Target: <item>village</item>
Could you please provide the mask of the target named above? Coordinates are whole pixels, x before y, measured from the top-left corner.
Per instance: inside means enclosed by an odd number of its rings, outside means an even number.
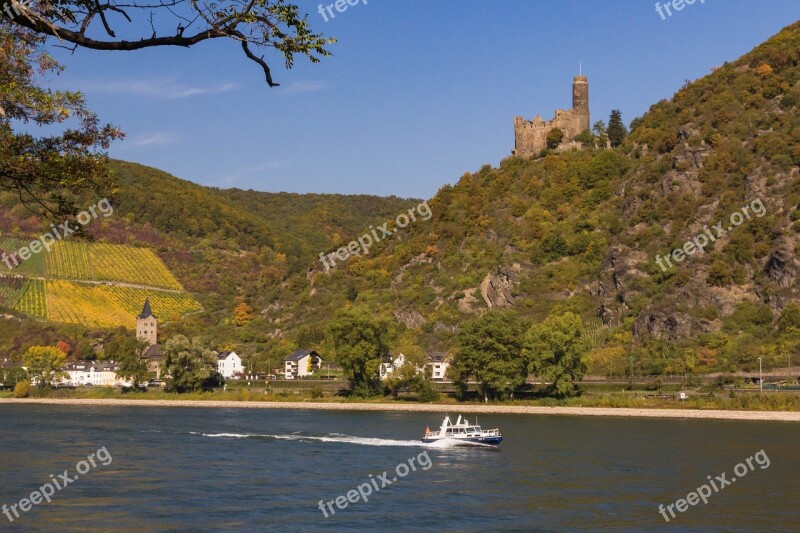
[[[313,379],[328,380],[338,380],[341,376],[341,368],[334,363],[323,364],[323,358],[314,348],[301,348],[283,358],[283,366],[266,373],[248,369],[242,357],[233,350],[215,351],[216,371],[225,381],[255,382],[260,381]],[[115,361],[115,353],[109,353],[101,360],[82,360],[67,362],[55,373],[56,377],[49,383],[42,383],[37,377],[30,377],[31,386],[48,385],[59,388],[96,387],[130,388],[135,386],[134,382],[121,375],[119,362]],[[164,354],[164,345],[159,342],[158,319],[148,298],[135,320],[136,338],[145,345],[140,358],[146,365],[149,379],[140,385],[145,388],[164,386],[167,376],[163,372]],[[450,365],[450,357],[444,352],[432,352],[426,356],[426,362],[423,367],[415,366],[415,372],[427,376],[433,381],[444,382],[447,378],[447,370]],[[403,353],[389,356],[389,361],[380,364],[379,373],[381,381],[385,381],[398,369],[409,363]],[[6,376],[22,375],[20,369],[27,374],[29,370],[27,366],[5,358],[0,365]],[[13,387],[13,377],[4,381]],[[0,388],[4,384],[0,379]]]

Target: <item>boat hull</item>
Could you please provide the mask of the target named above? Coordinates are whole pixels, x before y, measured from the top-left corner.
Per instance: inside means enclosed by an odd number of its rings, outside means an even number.
[[[498,445],[502,442],[503,438],[502,436],[487,436],[483,437],[472,437],[464,438],[452,437],[438,438],[440,437],[432,438],[423,438],[422,443],[433,443],[442,440],[450,440],[458,442],[462,442],[468,444]]]

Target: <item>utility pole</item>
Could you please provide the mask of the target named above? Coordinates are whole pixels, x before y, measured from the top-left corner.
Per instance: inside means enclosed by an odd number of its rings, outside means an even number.
[[[760,392],[763,392],[763,384],[762,365],[762,359],[763,358],[759,357],[759,378]]]

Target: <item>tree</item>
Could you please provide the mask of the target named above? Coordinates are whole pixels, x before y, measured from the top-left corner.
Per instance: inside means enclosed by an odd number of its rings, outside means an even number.
[[[258,52],[271,48],[283,55],[283,60],[287,69],[293,66],[295,54],[305,55],[313,63],[319,62],[319,58],[331,55],[324,47],[336,41],[311,31],[307,15],[301,17],[298,7],[283,0],[220,0],[216,2],[188,2],[184,0],[154,0],[150,2],[122,2],[115,0],[100,2],[81,0],[59,0],[55,2],[18,2],[13,7],[22,13],[11,18],[11,23],[20,30],[25,29],[28,34],[58,38],[62,44],[73,44],[72,51],[79,47],[107,51],[132,51],[166,46],[187,48],[209,40],[228,39],[238,43],[246,57],[260,66],[270,87],[280,85],[274,82],[269,65]]]
[[[522,356],[522,344],[523,326],[517,316],[510,313],[491,310],[482,316],[465,323],[458,334],[459,349],[448,372],[461,390],[465,390],[467,382],[471,378],[479,382],[480,391],[486,403],[491,399],[508,395],[524,383],[527,376],[526,364]]]
[[[12,367],[6,374],[4,383],[9,386],[13,386],[17,383],[24,380],[28,380],[28,373],[21,367]]]
[[[528,370],[550,384],[549,388],[551,393],[559,397],[564,397],[572,393],[575,387],[574,383],[582,378],[587,368],[585,357],[591,346],[589,340],[585,337],[580,317],[569,311],[561,315],[550,315],[543,323],[532,325],[525,336],[523,353],[528,363]]]
[[[183,335],[176,335],[167,341],[164,347],[164,360],[162,364],[162,372],[167,378],[167,388],[178,393],[209,389],[221,384],[221,377],[217,371],[217,360],[213,351],[200,339],[196,338],[191,341]]]
[[[66,374],[62,369],[66,361],[66,354],[57,348],[49,346],[31,346],[22,357],[24,366],[26,366],[28,374],[32,380],[38,380],[39,386],[43,387],[62,377]]]
[[[777,328],[780,333],[783,333],[792,330],[800,330],[800,307],[797,303],[791,302],[785,306],[781,313],[780,317],[777,324]]]
[[[350,383],[351,390],[355,395],[365,397],[377,394],[380,389],[379,368],[380,364],[388,354],[388,323],[375,317],[373,312],[366,307],[350,308],[340,312],[330,327],[329,334],[337,359]]]
[[[38,86],[34,80],[37,76],[58,73],[61,69],[53,59],[41,50],[44,38],[4,22],[0,27],[0,190],[12,191],[27,208],[44,217],[61,220],[77,214],[81,194],[90,192],[94,195],[110,194],[114,188],[107,166],[107,156],[105,152],[112,141],[123,136],[121,132],[109,125],[101,126],[95,114],[87,109],[82,95],[76,92],[48,90]],[[31,132],[33,128],[29,125],[22,131],[14,131],[23,124],[34,124],[39,127],[60,130],[61,134],[37,138]],[[51,2],[42,2],[35,5],[53,9]],[[70,118],[75,127],[65,127]],[[15,17],[15,23],[25,18]],[[82,227],[72,223],[70,227]]]
[[[419,394],[426,390],[430,385],[424,369],[427,361],[424,355],[419,352],[413,352],[405,356],[404,362],[399,368],[395,368],[389,376],[385,379],[384,384],[386,388],[393,397],[397,399],[399,392],[403,389],[407,389]]]
[[[576,136],[574,140],[581,143],[585,147],[595,147],[596,138],[592,134],[588,128]]]
[[[81,358],[84,360],[92,360],[96,359],[97,355],[94,344],[91,339],[87,338],[82,338],[77,344],[75,350],[75,358]]]
[[[546,144],[547,148],[552,150],[558,148],[562,141],[563,141],[564,135],[563,131],[559,128],[554,128],[548,132],[546,139]]]
[[[234,311],[234,321],[237,326],[241,327],[246,325],[251,322],[254,318],[254,309],[250,305],[245,302],[240,302],[236,307]]]
[[[607,135],[612,147],[616,147],[621,145],[625,139],[628,133],[627,129],[622,120],[621,110],[612,110],[607,131]]]
[[[70,344],[64,341],[58,341],[56,344],[56,348],[57,348],[62,351],[65,355],[69,356],[72,350],[72,348]]]
[[[592,131],[594,134],[598,144],[600,148],[605,148],[607,145],[608,138],[606,125],[604,121],[601,120],[596,122],[593,126]]]
[[[143,382],[147,379],[148,369],[147,362],[141,357],[148,346],[147,342],[140,340],[134,336],[130,335],[115,335],[108,344],[106,352],[110,358],[117,362],[119,368],[116,374],[118,378],[127,380],[132,382],[134,388],[139,388]]]

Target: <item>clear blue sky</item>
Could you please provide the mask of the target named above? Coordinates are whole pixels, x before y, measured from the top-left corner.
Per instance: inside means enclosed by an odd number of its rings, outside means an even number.
[[[651,1],[580,1],[368,0],[325,22],[317,12],[318,1],[299,0],[316,29],[340,41],[331,47],[334,55],[315,65],[298,58],[295,68],[286,72],[278,55],[272,58],[273,74],[283,87],[268,89],[258,66],[246,59],[235,43],[213,42],[186,49],[156,49],[137,52],[53,51],[67,69],[56,81],[57,86],[82,90],[100,118],[121,127],[129,136],[112,148],[111,156],[157,167],[199,184],[269,191],[359,193],[429,198],[442,186],[487,163],[495,166],[513,147],[513,116],[551,118],[554,109],[571,107],[571,81],[582,61],[584,74],[589,76],[592,120],[607,119],[611,109],[620,108],[627,123],[660,99],[669,97],[688,79],[696,79],[727,60],[735,59],[800,17],[799,0],[700,0],[663,21]]]

